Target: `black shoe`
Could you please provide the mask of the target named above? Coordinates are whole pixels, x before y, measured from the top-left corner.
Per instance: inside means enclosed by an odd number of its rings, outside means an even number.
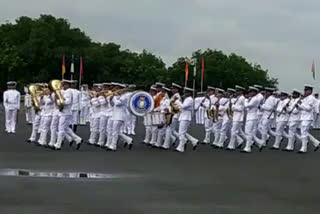
[[[59,151],[62,149],[60,148],[55,148],[54,146],[54,150]]]
[[[315,152],[319,149],[320,145],[319,144],[316,148],[315,146],[314,152]]]
[[[133,143],[129,144],[128,149],[131,150],[132,150],[133,144],[131,144]]]
[[[226,150],[229,151],[234,151],[236,149],[231,149],[227,147]]]
[[[74,142],[75,141],[71,141],[69,144],[69,147],[73,147],[72,146]]]
[[[288,152],[293,152],[295,150],[289,150],[285,148],[285,149],[281,150],[283,151]]]
[[[29,139],[25,141],[28,143],[32,143],[33,142]]]
[[[272,148],[268,148],[271,150],[280,150],[280,148],[270,147]]]
[[[262,146],[259,148],[259,152],[261,152],[264,148],[264,146]]]
[[[82,142],[81,140],[81,142],[77,144],[76,150],[79,150],[81,146]]]
[[[246,153],[249,154],[250,152],[243,150],[239,151],[242,153]]]
[[[197,145],[194,145],[193,148],[194,152],[197,148]]]
[[[124,143],[123,147],[126,148],[128,144],[129,143]]]
[[[296,153],[301,154],[306,154],[308,152],[303,152],[299,151]]]

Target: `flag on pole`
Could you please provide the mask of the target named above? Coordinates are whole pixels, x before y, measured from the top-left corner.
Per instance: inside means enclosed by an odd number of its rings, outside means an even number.
[[[81,79],[83,75],[83,64],[82,57],[80,57],[80,75]]]
[[[73,74],[74,72],[74,56],[72,55],[71,65],[70,69],[70,73]]]
[[[186,59],[185,64],[185,81],[187,82],[188,81],[189,71],[188,62]]]
[[[314,81],[315,79],[315,66],[314,59],[312,65],[312,70],[311,70],[313,77]]]
[[[65,60],[65,56],[63,56],[62,59],[62,77],[63,79],[65,72],[66,74]]]

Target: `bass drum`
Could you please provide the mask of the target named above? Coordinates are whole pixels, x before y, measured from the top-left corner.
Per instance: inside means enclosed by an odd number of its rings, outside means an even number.
[[[143,116],[150,112],[154,109],[154,100],[152,96],[147,92],[143,91],[137,91],[132,94],[130,99],[129,102],[129,108],[130,112],[137,116]]]

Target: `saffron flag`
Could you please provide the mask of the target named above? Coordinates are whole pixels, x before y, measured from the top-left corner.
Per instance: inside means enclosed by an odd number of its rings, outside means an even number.
[[[188,81],[189,71],[188,65],[188,61],[186,59],[185,64],[185,81],[187,82]]]
[[[65,61],[65,56],[63,56],[62,59],[62,75],[63,77],[66,72]]]
[[[81,79],[83,75],[83,64],[82,57],[80,57],[80,75]]]
[[[312,65],[312,70],[311,70],[313,77],[314,80],[315,78],[315,66],[314,59]]]
[[[201,75],[203,76],[201,76],[203,80],[204,76],[204,57],[202,57],[202,71]]]

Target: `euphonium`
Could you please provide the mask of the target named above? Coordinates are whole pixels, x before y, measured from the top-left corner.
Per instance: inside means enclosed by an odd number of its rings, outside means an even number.
[[[166,125],[171,125],[173,116],[176,114],[180,113],[181,111],[179,107],[175,102],[176,102],[177,99],[178,101],[178,97],[174,97],[170,102],[171,112],[166,113]]]
[[[38,112],[40,109],[40,105],[38,100],[38,96],[40,89],[40,87],[39,86],[35,84],[31,84],[28,88],[29,92],[31,96],[32,102],[33,107],[34,107],[35,112]]]
[[[49,86],[50,90],[54,92],[56,100],[56,103],[60,111],[62,111],[64,107],[64,99],[61,92],[62,86],[62,84],[60,80],[51,80],[49,83],[48,88]]]

